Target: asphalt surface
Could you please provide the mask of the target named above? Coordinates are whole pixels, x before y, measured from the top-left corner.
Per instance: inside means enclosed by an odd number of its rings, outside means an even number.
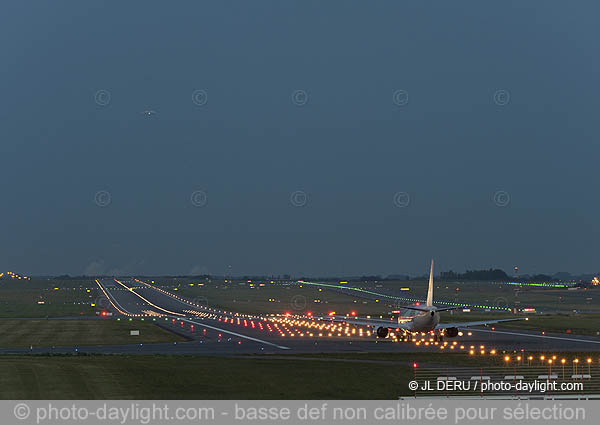
[[[203,306],[202,300],[188,300],[143,282],[132,280],[111,281],[107,279],[99,282],[99,291],[108,298],[104,307],[113,313],[112,317],[99,319],[114,320],[116,316],[123,320],[130,320],[134,323],[142,317],[147,321],[151,320],[159,326],[188,338],[187,342],[163,344],[141,344],[68,347],[42,347],[30,349],[0,349],[0,353],[86,353],[129,354],[179,354],[212,355],[274,354],[346,352],[441,352],[440,345],[405,343],[379,339],[369,334],[374,329],[358,326],[348,326],[336,324],[326,319],[322,320],[305,318],[243,315],[225,311],[211,309]],[[600,339],[588,336],[541,334],[537,332],[482,328],[464,329],[464,336],[446,340],[447,344],[442,350],[456,352],[474,350],[479,353],[482,345],[487,353],[493,349],[499,351],[600,351]]]

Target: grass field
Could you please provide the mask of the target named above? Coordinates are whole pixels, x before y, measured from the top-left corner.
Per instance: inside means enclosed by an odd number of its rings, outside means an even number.
[[[93,345],[102,344],[116,344],[149,343],[183,341],[184,339],[151,323],[138,321],[134,322],[110,320],[18,320],[2,319],[0,323],[0,348],[26,348],[32,346],[36,347]],[[141,331],[139,336],[130,336],[129,331],[133,329]]]
[[[93,281],[63,280],[33,280],[29,281],[17,280],[1,280],[0,285],[0,318],[31,317],[51,317],[91,315],[95,315],[97,310],[92,304],[96,302],[100,295],[96,286]]]
[[[480,367],[491,366],[495,367],[508,365],[505,359],[506,354],[511,358],[510,367],[520,363],[516,356],[521,356],[520,364],[524,366],[528,364],[528,356],[534,357],[529,362],[532,366],[547,365],[547,361],[541,362],[540,356],[550,359],[554,356],[560,360],[564,358],[569,365],[577,357],[583,364],[589,357],[592,361],[592,365],[600,364],[600,352],[556,352],[548,351],[516,352],[499,350],[494,356],[487,352],[483,355],[476,354],[472,356],[466,353],[410,353],[388,352],[357,352],[335,353],[301,354],[295,354],[294,357],[307,357],[312,358],[317,357],[327,359],[343,359],[370,360],[394,362],[404,362],[408,364],[415,362],[420,365],[424,364],[453,367]]]
[[[406,385],[414,376],[412,362],[416,360],[422,368],[498,366],[502,364],[502,354],[494,357],[469,358],[463,354],[421,353],[417,354],[397,353],[349,353],[345,354],[313,354],[303,356],[321,358],[302,360],[299,355],[243,358],[153,355],[43,356],[0,356],[0,399],[396,399],[401,395],[412,395]],[[571,358],[576,355],[585,360],[586,353],[570,353]]]
[[[320,361],[224,358],[181,356],[0,356],[0,398],[5,399],[374,399],[394,399],[404,391],[411,375],[411,368],[385,365]]]

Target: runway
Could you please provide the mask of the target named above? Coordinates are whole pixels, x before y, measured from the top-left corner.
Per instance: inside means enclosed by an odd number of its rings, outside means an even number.
[[[472,349],[478,353],[482,350],[488,353],[492,350],[499,352],[539,351],[550,352],[585,351],[600,351],[600,339],[587,336],[547,334],[543,335],[537,332],[484,328],[466,328],[462,337],[447,339],[445,345],[401,343],[386,339],[377,339],[372,335],[373,329],[362,326],[339,324],[325,319],[261,315],[247,315],[210,308],[198,300],[189,300],[145,282],[137,280],[105,280],[97,281],[99,292],[109,300],[107,306],[115,315],[105,320],[114,320],[115,316],[122,320],[151,320],[157,325],[185,337],[189,341],[171,344],[143,344],[113,345],[24,349],[1,349],[1,353],[37,353],[56,352],[143,354],[180,354],[213,355],[319,353],[370,352],[468,352]]]

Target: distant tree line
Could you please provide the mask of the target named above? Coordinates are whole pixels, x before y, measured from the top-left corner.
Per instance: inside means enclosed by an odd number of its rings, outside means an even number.
[[[493,269],[491,268],[486,270],[468,270],[464,273],[457,273],[451,270],[446,272],[441,272],[439,277],[443,280],[485,280],[504,281],[508,281],[512,279],[501,269]]]
[[[557,280],[553,277],[548,275],[542,274],[538,274],[536,275],[528,276],[520,278],[519,281],[530,282],[549,282]]]

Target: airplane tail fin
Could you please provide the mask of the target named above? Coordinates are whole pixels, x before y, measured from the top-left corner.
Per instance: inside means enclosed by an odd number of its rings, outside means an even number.
[[[432,258],[431,264],[429,280],[429,284],[427,296],[426,306],[433,306],[433,275],[434,261]]]

